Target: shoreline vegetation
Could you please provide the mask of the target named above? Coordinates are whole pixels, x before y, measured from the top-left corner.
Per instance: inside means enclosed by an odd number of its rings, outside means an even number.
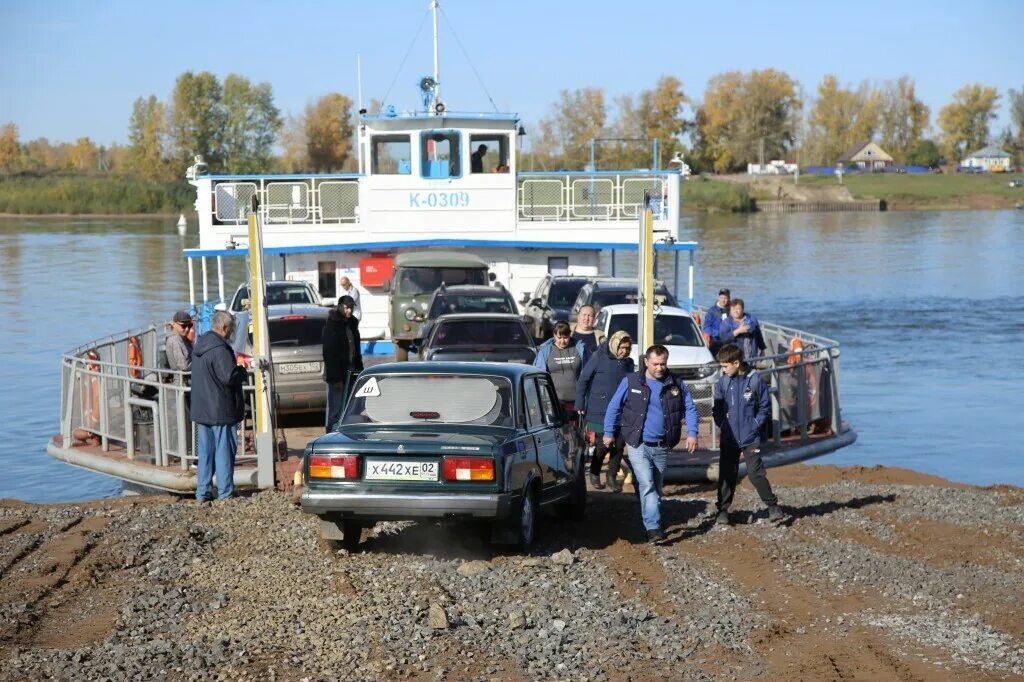
[[[1009,180],[1023,178],[1022,174],[965,175],[958,174],[911,175],[861,173],[846,175],[841,186],[835,177],[801,175],[798,183],[793,176],[752,176],[744,175],[692,176],[682,184],[684,211],[729,212],[756,212],[758,201],[837,202],[866,199],[880,199],[886,210],[988,210],[1013,208],[1024,201],[1024,188],[1009,188]],[[195,197],[193,188],[186,181],[154,181],[124,176],[67,175],[21,175],[0,180],[0,218],[62,218],[76,216],[103,218],[169,217],[193,211]]]

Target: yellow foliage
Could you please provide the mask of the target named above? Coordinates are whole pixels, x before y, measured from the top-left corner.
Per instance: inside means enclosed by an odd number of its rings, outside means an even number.
[[[989,122],[995,118],[995,106],[999,96],[995,88],[973,83],[964,86],[954,93],[954,100],[940,110],[938,116],[938,124],[941,131],[940,146],[946,159],[950,161],[960,161],[969,153],[985,146],[989,139]]]

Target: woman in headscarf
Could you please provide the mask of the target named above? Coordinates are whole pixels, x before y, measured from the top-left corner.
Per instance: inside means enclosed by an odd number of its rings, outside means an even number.
[[[586,430],[595,433],[595,447],[590,466],[590,481],[593,488],[602,489],[606,486],[600,481],[600,471],[606,453],[611,453],[606,478],[608,487],[615,493],[621,490],[617,478],[624,448],[623,440],[619,437],[610,448],[603,444],[603,422],[609,401],[622,380],[626,375],[635,371],[634,362],[630,355],[632,340],[627,332],[621,330],[616,332],[606,341],[601,343],[586,363],[578,380],[576,394],[576,410],[585,414]]]

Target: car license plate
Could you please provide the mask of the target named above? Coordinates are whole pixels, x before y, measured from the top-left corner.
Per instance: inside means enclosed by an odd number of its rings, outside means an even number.
[[[283,374],[299,374],[320,372],[321,367],[321,363],[317,362],[305,362],[301,363],[283,363],[278,366],[278,371]]]
[[[365,479],[374,480],[432,481],[438,480],[438,462],[372,461],[367,461]]]

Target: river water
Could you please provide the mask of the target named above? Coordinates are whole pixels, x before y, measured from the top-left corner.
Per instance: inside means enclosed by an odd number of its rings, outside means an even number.
[[[698,302],[709,305],[722,285],[746,300],[748,310],[762,319],[824,335],[842,343],[841,388],[845,415],[860,435],[857,444],[814,461],[822,463],[900,466],[972,484],[1009,483],[1024,487],[1024,447],[1014,434],[1024,414],[1024,295],[1024,211],[993,212],[922,212],[725,216],[686,215],[681,238],[698,242],[696,290]],[[58,427],[60,352],[94,338],[168,316],[188,299],[187,276],[181,249],[196,246],[196,234],[179,237],[171,220],[0,220],[0,424],[7,434],[0,441],[0,496],[43,502],[81,500],[119,494],[119,482],[48,458],[44,445]],[[238,258],[230,268],[225,288],[233,292],[244,270]],[[671,263],[665,258],[660,264],[662,278],[671,280]],[[629,260],[618,258],[617,275],[629,274]]]

